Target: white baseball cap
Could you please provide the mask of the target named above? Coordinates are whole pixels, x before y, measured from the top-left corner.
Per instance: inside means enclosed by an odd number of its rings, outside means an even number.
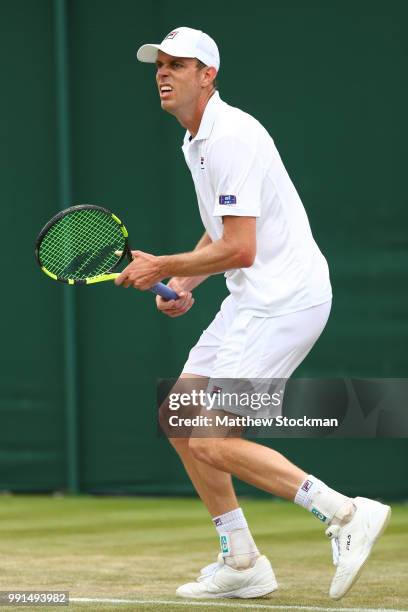
[[[171,31],[163,40],[160,44],[145,44],[140,47],[137,52],[137,59],[142,62],[154,63],[156,62],[159,50],[167,54],[177,57],[197,58],[207,66],[215,67],[218,72],[220,64],[220,58],[218,48],[214,40],[204,32],[187,27],[180,27]]]

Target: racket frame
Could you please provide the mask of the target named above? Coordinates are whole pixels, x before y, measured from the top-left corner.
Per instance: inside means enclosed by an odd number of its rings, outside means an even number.
[[[120,219],[108,209],[97,205],[85,204],[79,205],[75,205],[61,211],[52,217],[41,230],[36,240],[35,247],[35,254],[36,260],[42,271],[48,276],[55,280],[71,285],[77,285],[92,284],[115,279],[120,274],[113,272],[126,257],[129,262],[133,260],[128,241],[128,233],[126,228]],[[124,246],[122,254],[112,268],[103,274],[78,280],[62,278],[48,270],[42,263],[40,257],[40,250],[41,244],[45,236],[52,227],[65,216],[82,210],[96,210],[104,213],[111,217],[118,225],[124,237]]]

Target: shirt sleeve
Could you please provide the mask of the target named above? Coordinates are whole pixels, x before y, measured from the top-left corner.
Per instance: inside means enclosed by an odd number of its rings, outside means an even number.
[[[257,158],[255,147],[234,136],[225,136],[214,143],[210,157],[210,163],[211,181],[215,189],[215,198],[213,216],[227,216],[225,215],[259,217],[261,210],[261,193],[263,178],[263,167]]]

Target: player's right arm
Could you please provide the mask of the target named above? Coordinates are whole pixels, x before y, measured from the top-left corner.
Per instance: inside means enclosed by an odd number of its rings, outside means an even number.
[[[173,300],[167,301],[159,296],[156,296],[156,303],[158,310],[171,317],[174,318],[186,313],[194,304],[194,299],[191,293],[197,286],[207,279],[210,275],[204,275],[185,277],[172,277],[167,284],[180,296],[178,300]],[[212,241],[207,232],[204,232],[203,236],[201,237],[194,250],[199,250],[209,245]]]

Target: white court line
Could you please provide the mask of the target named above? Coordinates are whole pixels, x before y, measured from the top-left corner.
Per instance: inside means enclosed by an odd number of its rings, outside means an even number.
[[[69,597],[69,603],[102,603],[123,604],[156,605],[160,604],[164,605],[187,606],[193,607],[194,606],[221,607],[239,609],[246,609],[287,610],[295,610],[319,612],[408,612],[408,610],[404,610],[380,608],[339,608],[329,607],[329,608],[314,606],[288,605],[248,604],[244,603],[210,602],[197,601],[163,600],[118,599],[102,598],[75,598]]]

